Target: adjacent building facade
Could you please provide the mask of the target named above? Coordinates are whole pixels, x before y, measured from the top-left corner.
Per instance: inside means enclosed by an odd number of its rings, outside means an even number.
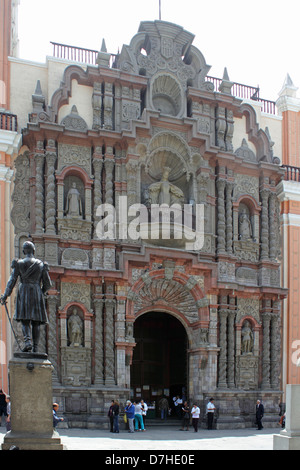
[[[10,273],[10,259],[15,256],[14,251],[14,231],[11,224],[10,215],[12,207],[11,202],[13,170],[13,163],[18,153],[21,146],[21,135],[18,131],[17,116],[10,111],[10,69],[8,57],[16,53],[17,45],[15,34],[16,28],[12,28],[11,25],[16,25],[17,21],[17,1],[12,2],[5,0],[1,0],[0,3],[0,267],[0,276],[1,292],[4,292],[6,281]],[[0,315],[0,385],[4,390],[8,390],[8,385],[7,362],[12,350],[12,346],[11,333],[4,308],[1,308]],[[9,309],[12,305],[9,301]]]
[[[53,381],[54,397],[67,417],[70,426],[103,426],[111,398],[118,398],[123,404],[128,397],[142,397],[155,406],[161,396],[185,395],[203,409],[208,398],[213,395],[218,406],[218,427],[252,426],[256,399],[261,397],[267,410],[266,421],[271,425],[278,422],[278,403],[283,400],[283,380],[281,366],[287,340],[283,334],[283,300],[288,294],[281,281],[281,260],[284,255],[280,237],[280,185],[283,178],[281,133],[283,118],[263,112],[260,101],[237,99],[226,70],[218,84],[208,76],[209,68],[202,54],[193,44],[194,36],[177,25],[161,21],[141,22],[138,32],[116,57],[106,52],[105,42],[93,65],[73,62],[61,57],[48,57],[45,64],[35,64],[13,57],[8,58],[10,78],[10,107],[17,116],[23,144],[16,158],[5,162],[5,167],[14,171],[12,207],[7,204],[14,230],[14,257],[22,257],[22,244],[29,237],[35,244],[37,257],[48,262],[53,286],[47,297],[49,324],[43,334],[41,347],[47,352],[54,367]],[[179,228],[186,212],[190,217],[190,231],[183,236],[172,217],[171,236],[165,233],[163,220],[151,219],[153,206],[176,204]],[[200,244],[192,244],[197,226],[197,207],[201,207],[203,238]],[[2,290],[9,275],[8,270],[1,275]]]

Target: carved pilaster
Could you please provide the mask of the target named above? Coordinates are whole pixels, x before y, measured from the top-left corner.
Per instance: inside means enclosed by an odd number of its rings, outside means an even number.
[[[232,201],[233,183],[231,182],[227,182],[226,187],[226,249],[228,254],[232,254],[233,250],[233,227],[232,206]]]
[[[39,234],[44,232],[44,163],[45,157],[43,153],[38,153],[35,155],[36,171],[36,186],[35,190],[36,194],[35,209],[35,222],[36,220],[35,233]]]
[[[228,310],[220,310],[219,315],[220,327],[220,337],[219,344],[220,348],[219,365],[219,379],[218,384],[219,388],[227,388],[227,326]]]
[[[98,158],[94,157],[93,159],[94,179],[94,238],[96,238],[96,230],[97,224],[100,218],[96,215],[98,207],[102,204],[102,174],[103,162],[102,158]]]
[[[105,167],[106,175],[106,190],[105,203],[108,204],[113,205],[114,201],[113,181],[114,161],[115,160],[110,159],[106,159],[104,163]]]
[[[226,110],[222,107],[218,107],[216,110],[216,145],[220,147],[221,150],[226,150],[225,139],[226,126],[227,126],[226,122],[226,118],[225,114]]]
[[[48,309],[48,319],[49,323],[48,328],[48,352],[49,358],[54,368],[53,375],[53,379],[54,383],[58,383],[59,379],[58,363],[57,344],[57,310],[59,299],[59,295],[49,295],[47,299]]]
[[[102,126],[101,118],[102,110],[102,84],[100,83],[94,83],[94,90],[92,98],[93,116],[93,129],[98,130],[100,130]]]
[[[47,175],[46,186],[46,233],[51,234],[56,234],[56,229],[55,225],[56,219],[56,212],[55,189],[55,166],[57,158],[56,151],[49,149],[46,154]]]
[[[115,300],[113,299],[106,299],[105,302],[105,385],[115,385],[115,362],[114,339],[114,322]]]
[[[110,83],[105,83],[105,91],[103,100],[104,106],[104,123],[103,125],[104,129],[109,129],[109,130],[113,129],[113,85]]]
[[[277,197],[275,193],[270,193],[269,204],[269,251],[270,259],[274,261],[276,260],[277,250],[277,239],[275,234],[277,233],[276,228],[277,230],[276,215],[276,201]]]
[[[266,261],[269,257],[269,207],[268,209],[269,203],[269,190],[265,189],[263,189],[260,191],[262,207],[261,214],[261,259]]]
[[[235,355],[234,344],[235,330],[234,326],[235,322],[235,311],[229,311],[228,318],[228,366],[227,364],[228,370],[228,387],[230,388],[234,388],[235,386]]]
[[[279,389],[279,379],[278,366],[280,359],[280,343],[278,339],[278,315],[273,314],[271,318],[271,339],[270,344],[271,342],[270,365],[270,374],[271,388],[275,389]]]
[[[95,319],[95,385],[103,385],[104,381],[104,377],[103,374],[104,370],[104,366],[103,361],[104,361],[103,346],[103,309],[104,303],[103,299],[94,299]]]
[[[262,389],[270,389],[270,331],[271,313],[262,313],[263,325],[263,346],[262,369]]]
[[[217,199],[218,197],[217,204],[218,211],[217,218],[217,254],[225,254],[225,212],[224,193],[226,181],[223,179],[218,179],[216,184],[217,186]]]

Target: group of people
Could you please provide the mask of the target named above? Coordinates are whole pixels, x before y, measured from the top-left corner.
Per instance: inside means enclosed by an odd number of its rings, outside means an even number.
[[[144,400],[135,400],[132,404],[131,400],[127,400],[125,410],[125,416],[126,416],[125,420],[128,422],[129,430],[128,432],[132,433],[139,430],[143,432],[146,430],[145,427],[146,418],[148,407]]]
[[[2,423],[2,416],[4,416],[6,426],[6,430],[9,431],[11,430],[11,406],[10,397],[4,393],[2,389],[0,389],[0,427]]]

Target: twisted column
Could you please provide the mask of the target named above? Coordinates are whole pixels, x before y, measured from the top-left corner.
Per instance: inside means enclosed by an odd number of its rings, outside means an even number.
[[[48,351],[49,359],[54,367],[53,376],[53,381],[58,384],[59,380],[58,361],[57,338],[57,329],[56,318],[57,310],[59,299],[58,295],[49,295],[47,299],[48,309],[48,319],[49,323],[48,328]]]
[[[103,385],[104,381],[103,373],[104,371],[104,366],[103,362],[104,358],[103,349],[103,309],[104,303],[103,299],[94,299],[95,317],[95,385]]]
[[[114,339],[114,321],[115,299],[106,299],[105,302],[105,385],[115,385],[115,362]]]
[[[102,158],[98,158],[94,157],[93,159],[94,177],[94,238],[96,238],[96,230],[97,224],[100,219],[96,214],[98,208],[102,203],[102,174],[103,162]]]
[[[47,177],[46,184],[47,188],[46,207],[46,233],[51,234],[56,234],[55,221],[56,223],[56,214],[55,191],[55,166],[57,157],[56,152],[47,152],[46,156],[47,168]]]
[[[228,387],[230,388],[234,388],[235,386],[235,361],[234,340],[235,332],[234,328],[235,316],[235,311],[229,311],[228,318],[228,360],[227,364],[228,370]]]
[[[218,179],[216,184],[217,186],[217,207],[218,211],[217,218],[217,254],[225,254],[225,214],[224,193],[226,181],[223,179]]]
[[[260,193],[261,197],[262,206],[261,215],[261,260],[265,260],[269,259],[269,211],[268,204],[269,194],[269,190],[265,189],[262,189]]]
[[[270,389],[270,331],[271,313],[262,313],[263,325],[263,347],[262,370],[262,389]]]
[[[219,314],[220,326],[220,341],[219,370],[219,379],[218,386],[221,388],[227,388],[227,326],[228,310],[220,310]]]
[[[44,163],[45,157],[43,153],[38,153],[35,155],[36,171],[36,185],[35,192],[36,190],[35,211],[35,220],[36,224],[35,230],[37,234],[44,233]]]
[[[233,225],[232,208],[232,199],[233,183],[231,182],[227,182],[226,187],[226,249],[228,254],[232,254],[233,250],[233,230],[232,223]]]

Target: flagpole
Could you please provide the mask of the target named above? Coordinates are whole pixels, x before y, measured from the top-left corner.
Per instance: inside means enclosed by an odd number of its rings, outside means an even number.
[[[161,20],[161,0],[159,0],[159,20]]]

